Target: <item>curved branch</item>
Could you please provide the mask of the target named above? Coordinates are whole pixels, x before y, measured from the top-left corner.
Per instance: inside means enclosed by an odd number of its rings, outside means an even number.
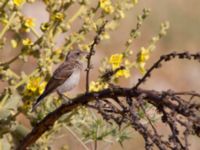
[[[18,150],[24,150],[39,139],[40,136],[51,128],[54,124],[62,115],[71,111],[76,108],[80,105],[87,105],[87,103],[93,101],[98,97],[99,100],[106,98],[110,98],[115,99],[116,95],[118,97],[133,97],[138,98],[141,94],[145,95],[142,97],[148,102],[155,106],[158,110],[160,106],[165,107],[166,107],[172,110],[176,110],[176,112],[184,116],[192,116],[191,120],[196,123],[200,124],[200,120],[199,117],[190,111],[186,110],[183,107],[185,106],[183,102],[182,101],[182,105],[173,102],[166,98],[164,97],[169,96],[174,96],[172,92],[170,91],[165,92],[161,92],[150,90],[139,89],[127,88],[114,87],[97,92],[94,92],[83,94],[75,98],[67,103],[63,104],[58,108],[54,111],[50,113],[41,121],[36,125],[33,129],[21,142],[17,149]]]
[[[169,61],[176,58],[183,59],[190,59],[188,60],[192,59],[196,60],[200,62],[200,53],[196,53],[192,54],[188,52],[183,52],[179,53],[174,52],[164,55],[162,55],[159,60],[156,61],[147,71],[144,76],[140,79],[139,78],[137,84],[132,88],[136,88],[134,89],[138,88],[142,83],[144,83],[148,77],[150,77],[151,74],[153,70],[157,69],[157,68],[161,67],[161,63],[164,61]]]

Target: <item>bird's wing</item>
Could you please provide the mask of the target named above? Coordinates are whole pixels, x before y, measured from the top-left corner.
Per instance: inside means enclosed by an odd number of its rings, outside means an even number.
[[[47,94],[50,93],[59,86],[63,84],[67,78],[68,79],[71,76],[74,70],[74,63],[72,62],[65,62],[61,64],[55,71],[47,84],[47,85],[44,92],[45,93]]]
[[[55,71],[46,86],[44,91],[39,97],[33,105],[32,110],[33,111],[39,104],[43,98],[55,90],[58,86],[62,85],[65,81],[66,80],[71,76],[73,72],[76,67],[74,67],[78,64],[74,64],[78,62],[75,62],[71,61],[71,62],[66,61],[60,65]]]

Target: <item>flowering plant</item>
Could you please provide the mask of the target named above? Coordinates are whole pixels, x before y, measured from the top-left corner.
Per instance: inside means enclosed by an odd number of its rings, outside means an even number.
[[[0,5],[0,49],[5,52],[8,48],[18,53],[11,59],[2,60],[0,64],[0,73],[1,79],[6,85],[0,97],[0,149],[8,149],[17,148],[21,150],[29,146],[32,149],[49,149],[56,145],[52,138],[58,137],[61,130],[67,130],[81,145],[85,149],[89,149],[90,145],[94,145],[94,149],[97,149],[98,141],[104,142],[108,144],[115,142],[120,143],[123,147],[123,142],[132,136],[130,130],[133,128],[141,134],[145,141],[145,148],[150,149],[155,145],[161,149],[171,148],[175,149],[178,147],[184,148],[188,146],[186,141],[185,147],[180,143],[179,138],[173,133],[177,130],[175,121],[185,127],[185,140],[190,133],[198,134],[199,122],[196,111],[200,111],[198,105],[188,103],[179,97],[180,93],[179,94],[167,91],[162,93],[140,89],[139,86],[149,77],[152,70],[159,67],[161,62],[170,60],[174,58],[199,60],[199,54],[178,53],[174,53],[164,56],[149,69],[145,67],[154,52],[157,43],[161,38],[165,36],[169,26],[168,22],[161,23],[160,30],[150,41],[147,46],[142,46],[137,50],[133,50],[132,46],[135,39],[141,35],[140,31],[143,23],[150,13],[150,9],[144,9],[141,15],[137,15],[137,21],[136,26],[130,30],[128,40],[127,38],[123,49],[117,50],[102,58],[102,63],[97,67],[99,76],[95,79],[90,80],[90,73],[94,67],[92,64],[95,52],[101,48],[95,47],[102,41],[112,39],[111,33],[115,31],[125,17],[127,12],[137,6],[138,0],[98,0],[94,2],[87,0],[45,0],[41,1],[31,0],[1,0]],[[45,101],[35,112],[31,112],[31,106],[44,89],[51,75],[53,66],[63,61],[67,52],[73,49],[77,45],[81,50],[88,51],[86,75],[86,92],[74,98],[72,101],[64,103],[62,99],[55,94],[48,96]],[[163,113],[162,122],[168,124],[173,132],[170,139],[167,142],[161,138],[155,129],[152,122],[157,119],[155,115],[146,113],[158,111]],[[37,6],[41,4],[46,11],[47,15],[46,21],[40,22],[40,16],[37,18],[31,17],[24,13],[24,8]],[[124,88],[120,87],[120,81],[129,81],[133,75],[133,70],[144,76],[131,88]],[[32,64],[26,73],[21,67],[18,72],[13,66],[15,62],[23,62],[26,64]],[[190,124],[182,123],[176,115],[182,115]],[[194,97],[199,95],[195,93],[182,93]],[[63,144],[60,149],[68,149],[68,145]],[[149,122],[151,129],[151,133],[146,126]],[[93,40],[87,37],[92,35],[95,33]],[[115,102],[110,102],[111,98]],[[167,112],[164,108],[168,108]],[[32,126],[33,130],[29,130]]]

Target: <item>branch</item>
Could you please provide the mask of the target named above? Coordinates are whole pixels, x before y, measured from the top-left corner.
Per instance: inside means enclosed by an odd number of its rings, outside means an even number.
[[[89,91],[89,75],[91,67],[91,59],[92,55],[96,54],[95,53],[95,50],[94,49],[97,44],[99,44],[100,40],[100,36],[102,33],[103,31],[104,33],[105,26],[107,23],[107,21],[106,21],[101,25],[103,26],[100,26],[97,32],[97,34],[94,38],[93,43],[91,44],[89,53],[87,57],[87,61],[86,76],[86,93],[90,92]]]
[[[190,104],[189,103],[180,101],[178,104],[171,101],[167,98],[165,97],[174,97],[175,95],[171,91],[161,92],[149,90],[140,89],[126,88],[115,87],[96,92],[94,92],[83,94],[75,98],[67,103],[63,104],[58,108],[54,111],[49,114],[33,128],[33,129],[21,142],[17,149],[18,150],[24,150],[29,146],[35,142],[36,142],[39,137],[47,131],[51,129],[51,128],[58,119],[64,114],[70,112],[74,109],[78,107],[80,105],[86,105],[90,102],[94,100],[98,97],[99,101],[100,101],[107,98],[115,99],[115,97],[133,97],[137,98],[138,97],[142,94],[144,99],[149,103],[150,103],[154,106],[159,110],[161,106],[162,107],[168,108],[170,110],[175,110],[177,113],[190,119],[190,124],[191,124],[197,128],[200,123],[200,118],[193,112],[197,109],[192,108],[188,106],[186,109],[186,106]],[[123,111],[128,112],[123,110],[122,111],[121,115],[125,116],[127,115],[123,115]],[[196,134],[198,134],[198,130],[196,130]],[[157,143],[161,143],[158,140]],[[134,120],[131,121],[134,122]]]
[[[149,78],[152,72],[156,69],[160,68],[162,65],[160,64],[164,61],[166,62],[176,58],[182,59],[186,59],[190,60],[192,59],[196,60],[200,62],[200,53],[191,54],[188,52],[183,52],[179,53],[174,52],[164,55],[162,55],[159,60],[154,63],[150,69],[148,69],[144,76],[140,79],[138,79],[138,83],[132,88],[138,88],[141,84],[145,82],[147,78]]]
[[[17,13],[18,12],[13,11],[15,12],[11,12],[13,13],[11,14],[7,23],[1,31],[0,34],[0,41],[2,39],[4,35],[7,31],[8,29],[9,31],[9,28],[13,21]]]
[[[0,64],[0,66],[6,67],[9,66],[9,65],[17,60],[18,60],[18,59],[21,54],[20,52],[19,54],[18,54],[8,61]]]

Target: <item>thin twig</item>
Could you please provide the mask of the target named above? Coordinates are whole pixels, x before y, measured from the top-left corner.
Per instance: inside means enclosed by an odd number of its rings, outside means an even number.
[[[152,72],[153,71],[158,68],[161,67],[161,62],[164,61],[169,61],[176,58],[183,59],[188,59],[188,60],[192,59],[196,60],[200,62],[200,53],[192,54],[191,54],[187,52],[175,53],[177,52],[173,52],[165,55],[162,55],[159,60],[156,61],[150,68],[151,69],[148,69],[144,76],[140,79],[139,78],[137,84],[132,88],[136,88],[134,89],[138,88],[142,83],[144,83],[149,76],[150,78],[150,76]]]
[[[7,23],[1,31],[0,34],[0,41],[4,35],[9,28],[12,23],[12,22],[15,17],[17,13],[18,12],[13,12],[10,17],[10,18]]]
[[[91,66],[91,59],[92,57],[95,53],[95,47],[98,43],[99,45],[100,40],[100,36],[102,33],[103,31],[104,33],[105,24],[106,26],[107,22],[106,20],[102,25],[101,28],[100,26],[95,37],[92,44],[91,44],[89,53],[87,57],[87,61],[86,76],[86,93],[90,92],[89,91],[89,77]]]
[[[3,67],[9,66],[9,65],[17,60],[21,54],[20,52],[19,54],[18,54],[8,61],[0,64],[0,66],[5,66]]]

